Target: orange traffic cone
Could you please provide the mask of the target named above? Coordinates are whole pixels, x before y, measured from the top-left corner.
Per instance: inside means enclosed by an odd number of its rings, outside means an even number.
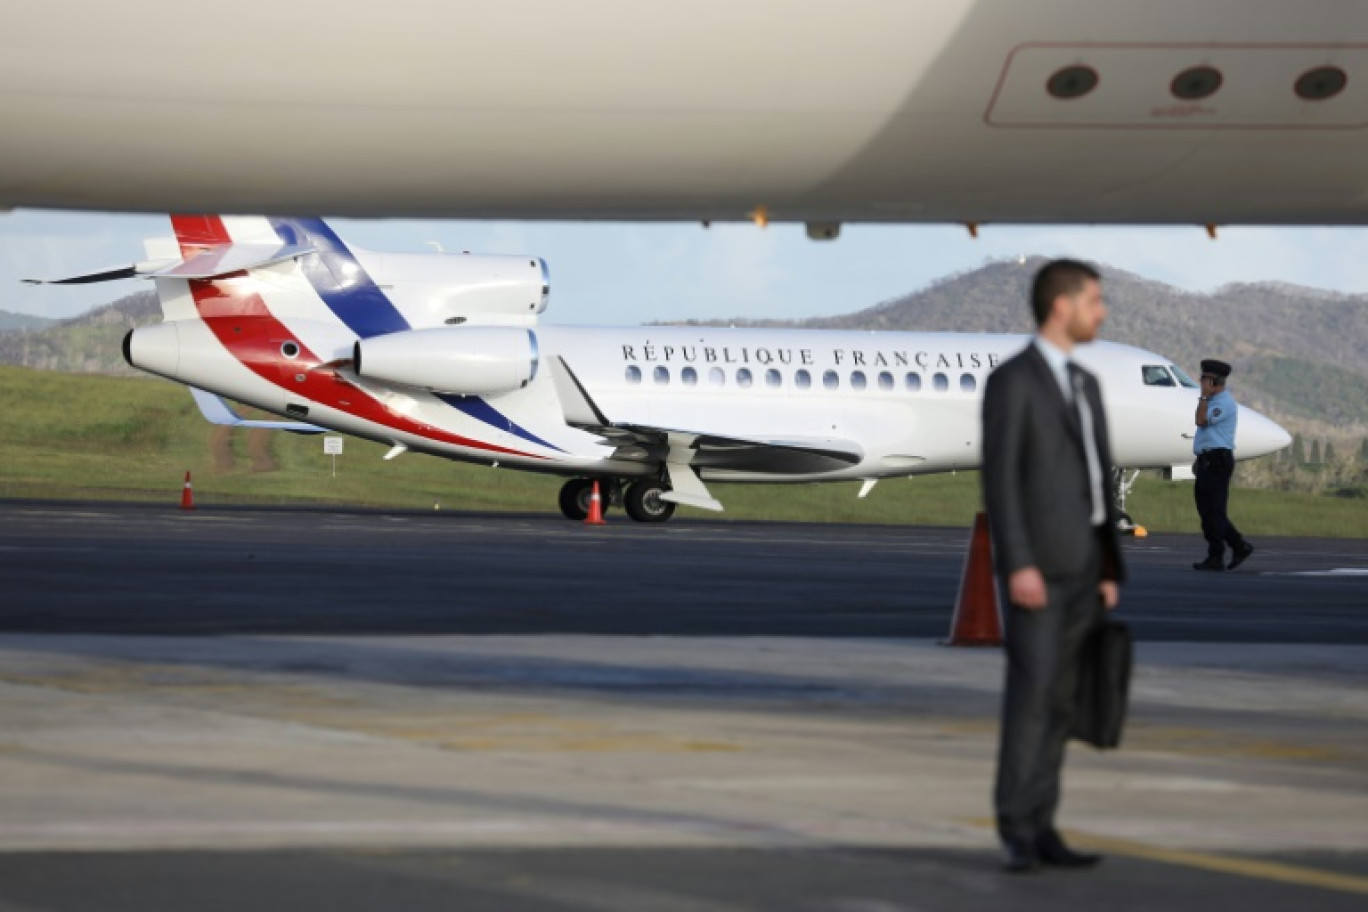
[[[191,510],[195,509],[191,478],[191,473],[187,470],[185,476],[180,507],[183,510]]]
[[[590,525],[599,525],[606,524],[602,512],[601,500],[598,480],[594,480],[589,505],[588,513],[584,522]]]
[[[1002,629],[991,555],[991,541],[986,513],[978,512],[976,516],[951,627],[950,636],[944,645],[957,646],[997,646],[1002,644]]]

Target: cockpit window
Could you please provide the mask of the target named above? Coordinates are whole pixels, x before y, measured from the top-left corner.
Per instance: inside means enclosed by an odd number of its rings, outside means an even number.
[[[1162,365],[1144,365],[1141,370],[1144,384],[1148,386],[1159,386],[1174,387],[1176,383],[1166,367]]]
[[[1181,386],[1194,389],[1199,388],[1199,383],[1195,381],[1180,368],[1175,365],[1170,365],[1171,370],[1178,380]]]

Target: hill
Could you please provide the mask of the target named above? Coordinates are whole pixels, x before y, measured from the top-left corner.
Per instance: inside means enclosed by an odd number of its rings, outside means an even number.
[[[46,318],[0,310],[0,333],[16,331],[27,331],[39,329],[52,325],[55,321]]]
[[[130,375],[139,373],[123,362],[121,341],[130,328],[158,321],[161,313],[154,293],[149,290],[129,295],[75,318],[56,322],[44,321],[48,325],[24,331],[0,331],[0,365],[4,365],[70,372]]]

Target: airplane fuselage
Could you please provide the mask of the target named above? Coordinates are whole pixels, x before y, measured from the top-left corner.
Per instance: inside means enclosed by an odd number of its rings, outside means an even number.
[[[192,322],[175,327],[182,354],[171,378],[279,414],[369,439],[449,458],[559,474],[646,475],[657,470],[650,462],[618,459],[604,437],[567,425],[547,361],[560,357],[613,425],[672,429],[727,438],[854,441],[863,455],[852,464],[813,473],[700,465],[704,479],[789,482],[891,477],[977,468],[980,459],[979,405],[987,373],[1030,341],[1022,335],[673,327],[568,327],[547,325],[534,328],[541,365],[526,387],[494,396],[463,396],[381,384],[359,377],[344,363],[357,338],[328,327],[333,347],[307,360],[279,353],[287,338],[262,348],[263,358],[246,368],[239,358],[211,357],[221,346],[202,325]],[[1146,350],[1104,341],[1077,348],[1077,359],[1099,375],[1111,423],[1112,449],[1119,466],[1162,469],[1191,461],[1192,416],[1198,391],[1173,383],[1147,386],[1145,368],[1168,371],[1171,361]],[[1282,445],[1281,429],[1250,409],[1241,414],[1242,456],[1260,455]],[[292,334],[319,347],[323,328],[298,324]]]

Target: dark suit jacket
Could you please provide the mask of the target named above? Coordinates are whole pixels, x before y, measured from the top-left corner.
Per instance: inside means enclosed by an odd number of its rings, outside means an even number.
[[[1092,412],[1096,444],[1102,468],[1108,519],[1100,531],[1092,529],[1088,468],[1078,413],[1066,399],[1045,358],[1032,342],[1020,353],[999,366],[988,378],[983,405],[983,487],[997,570],[1002,578],[1019,569],[1035,565],[1046,579],[1075,577],[1085,571],[1093,535],[1100,535],[1103,558],[1102,578],[1122,581],[1124,572],[1117,534],[1106,417],[1096,377],[1083,370],[1084,391]]]

